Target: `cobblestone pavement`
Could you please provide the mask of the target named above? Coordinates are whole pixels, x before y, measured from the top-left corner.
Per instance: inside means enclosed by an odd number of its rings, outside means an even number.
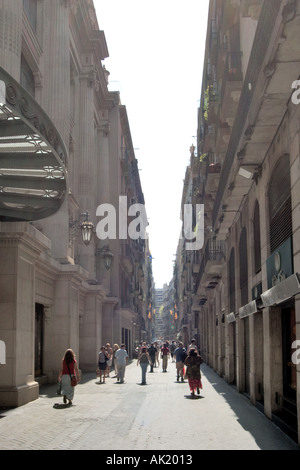
[[[131,451],[144,449],[157,451],[204,450],[299,450],[298,446],[251,404],[245,396],[239,393],[205,365],[201,365],[203,388],[200,396],[192,400],[189,395],[188,383],[176,383],[175,363],[169,362],[167,373],[163,373],[160,367],[154,369],[154,373],[147,373],[147,385],[140,385],[141,371],[134,360],[126,369],[125,384],[118,384],[115,378],[106,378],[106,384],[99,385],[94,374],[85,374],[82,381],[76,388],[73,406],[63,406],[61,397],[56,397],[56,385],[41,386],[39,399],[24,406],[10,410],[0,410],[0,450],[122,450]],[[57,409],[56,403],[61,404]]]

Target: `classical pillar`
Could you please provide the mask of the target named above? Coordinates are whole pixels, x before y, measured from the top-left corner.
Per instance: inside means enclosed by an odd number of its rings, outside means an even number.
[[[67,150],[69,145],[70,125],[70,39],[69,16],[69,3],[62,0],[44,2],[44,15],[45,19],[43,32],[44,52],[44,69],[41,98],[41,104],[53,122],[62,137]],[[43,231],[51,240],[52,244],[51,248],[52,256],[62,263],[68,263],[69,229],[68,196],[67,196],[60,210],[54,215],[42,221]]]
[[[67,348],[71,348],[74,351],[80,367],[79,323],[80,301],[80,289],[84,280],[86,279],[87,273],[79,265],[62,265],[60,271],[55,274],[55,283],[53,303],[50,309],[46,311],[44,342],[44,374],[48,376],[49,382],[56,382],[60,366],[61,360]]]
[[[82,315],[79,332],[80,338],[80,367],[86,372],[93,372],[96,370],[98,359],[98,354],[102,345],[102,311],[103,295],[101,286],[91,285],[85,284],[82,288],[82,294],[84,298]]]
[[[89,214],[89,220],[96,226],[96,206],[97,182],[97,170],[95,122],[94,115],[94,88],[96,85],[96,77],[94,67],[91,65],[82,66],[81,72],[78,78],[78,121],[76,127],[78,130],[78,134],[74,136],[75,140],[74,146],[75,148],[74,158],[75,168],[75,181],[74,194],[79,205],[80,214],[87,211]],[[94,236],[88,246],[81,244],[77,245],[78,261],[89,273],[90,283],[97,283],[98,281],[96,274],[95,243],[96,243]],[[86,53],[83,58],[85,58],[88,64],[92,64],[92,58],[90,53]]]
[[[24,223],[3,223],[0,239],[0,338],[6,345],[6,363],[0,366],[0,406],[16,407],[38,398],[39,394],[39,387],[35,379],[34,353],[35,349],[35,262],[41,252],[50,248],[50,241],[32,226]]]
[[[109,186],[110,176],[109,142],[110,128],[110,123],[108,119],[107,111],[102,111],[102,119],[99,125],[98,130],[98,169],[97,178],[98,182],[97,189],[97,203],[98,205],[111,203],[110,184]],[[111,275],[112,271],[105,268],[104,261],[101,250],[107,245],[111,251],[113,242],[107,239],[105,240],[97,239],[97,277],[100,283],[104,286],[108,293],[111,291]],[[117,207],[116,210],[116,214],[118,214]]]
[[[0,0],[0,61],[1,67],[5,69],[12,77],[18,81],[20,81],[20,63],[22,39],[22,25],[23,5],[21,0]]]
[[[53,121],[60,133],[65,143],[69,144],[70,124],[70,38],[69,15],[69,9],[68,2],[61,0],[57,0],[44,3],[46,21],[44,27],[44,39],[45,45],[44,50],[45,60],[44,58],[45,70],[43,81],[43,100],[42,104],[45,110]],[[52,47],[45,47],[48,43]]]
[[[106,297],[104,300],[103,306],[102,329],[102,339],[103,343],[109,342],[111,344],[119,341],[119,335],[118,333],[120,329],[120,325],[118,324],[116,328],[116,321],[115,308],[117,304],[117,299],[113,297]],[[119,322],[119,315],[117,315],[117,321]]]

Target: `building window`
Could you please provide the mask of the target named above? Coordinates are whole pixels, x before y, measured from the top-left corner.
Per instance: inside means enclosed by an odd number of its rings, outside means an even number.
[[[35,95],[35,84],[34,77],[33,73],[23,55],[22,54],[21,61],[21,70],[20,83],[22,87],[34,97]]]
[[[31,25],[34,31],[36,31],[37,23],[37,1],[35,0],[23,0],[23,8],[27,15]]]
[[[259,204],[257,200],[256,202],[254,212],[253,224],[254,246],[254,263],[255,273],[258,273],[261,269],[261,248],[260,227],[260,215]]]
[[[269,194],[268,192],[269,200],[270,228],[270,252],[272,253],[285,241],[292,236],[292,216],[291,197],[290,166],[289,155],[285,154],[280,160],[272,174],[270,179]]]

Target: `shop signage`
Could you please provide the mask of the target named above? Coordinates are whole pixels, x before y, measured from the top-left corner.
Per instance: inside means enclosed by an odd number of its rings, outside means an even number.
[[[268,290],[275,286],[279,284],[293,274],[293,262],[292,243],[292,239],[290,238],[279,247],[276,250],[267,260],[267,270]]]

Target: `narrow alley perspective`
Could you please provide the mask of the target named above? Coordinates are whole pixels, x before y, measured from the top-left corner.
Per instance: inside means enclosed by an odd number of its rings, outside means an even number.
[[[300,450],[300,0],[18,0],[0,0],[0,450],[100,450],[112,466],[126,453],[141,457],[147,452],[174,453],[173,464],[192,464],[191,459],[201,450]],[[149,366],[151,354],[161,360],[151,371]],[[181,379],[177,371],[184,366],[186,375]]]
[[[100,384],[95,374],[85,374],[76,388],[73,405],[64,405],[61,397],[56,396],[56,385],[41,387],[39,399],[22,407],[13,410],[0,412],[0,450],[105,450],[107,455],[121,455],[143,456],[142,450],[164,453],[171,451],[187,457],[188,451],[203,450],[298,450],[298,446],[249,402],[247,398],[238,392],[204,364],[201,366],[203,388],[198,396],[191,398],[187,380],[177,382],[175,363],[169,361],[167,372],[163,374],[161,366],[155,368],[153,373],[147,372],[147,385],[141,385],[141,372],[134,359],[126,368],[124,384],[118,383],[112,371],[105,384]]]

